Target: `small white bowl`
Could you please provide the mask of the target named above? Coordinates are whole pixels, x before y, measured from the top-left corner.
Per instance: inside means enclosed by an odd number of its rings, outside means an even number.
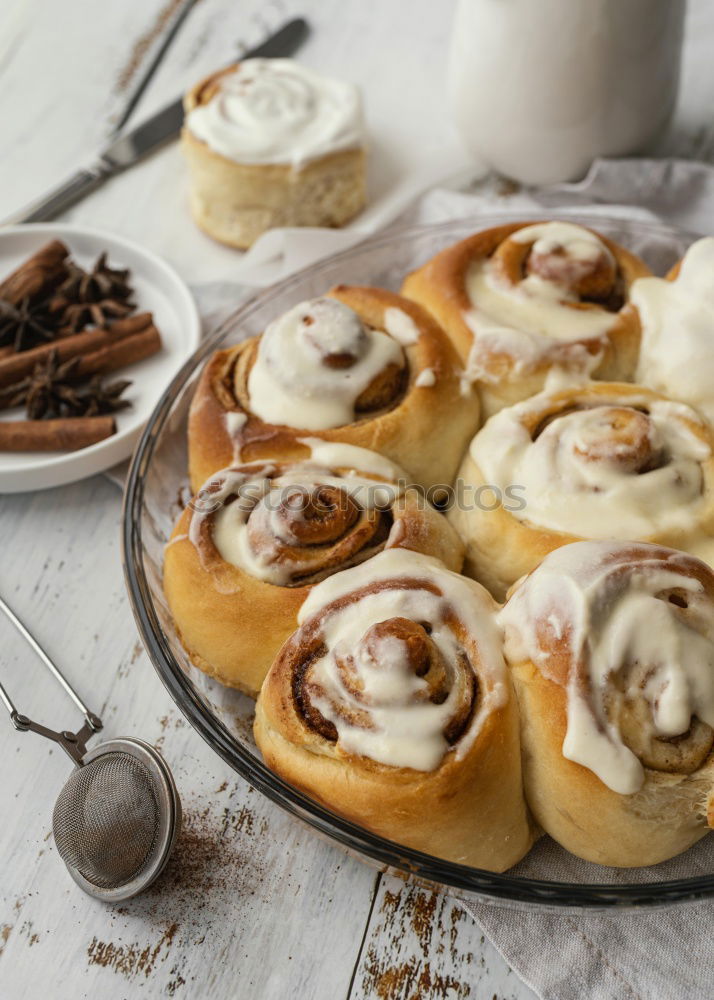
[[[188,287],[172,268],[156,255],[132,242],[112,234],[79,226],[56,224],[28,224],[0,229],[0,282],[31,254],[55,238],[67,244],[72,258],[84,267],[90,268],[102,251],[107,251],[109,266],[130,269],[138,312],[152,312],[163,341],[163,349],[152,357],[107,376],[108,381],[129,378],[132,383],[124,396],[132,402],[131,407],[116,414],[117,432],[110,438],[75,452],[37,453],[0,453],[0,493],[39,490],[72,482],[103,471],[128,457],[159,397],[181,365],[197,347],[201,336],[200,317]],[[16,419],[23,415],[16,411],[0,411],[0,420]]]

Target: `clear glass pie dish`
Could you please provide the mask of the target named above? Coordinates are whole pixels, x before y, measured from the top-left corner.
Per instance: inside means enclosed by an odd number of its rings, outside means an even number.
[[[253,701],[209,678],[192,666],[175,631],[162,589],[162,554],[175,520],[188,498],[186,432],[188,407],[202,365],[212,352],[260,332],[272,318],[301,300],[323,293],[336,283],[371,284],[398,290],[405,274],[448,245],[481,228],[527,217],[527,213],[511,216],[501,214],[414,228],[376,237],[306,269],[246,301],[207,338],[174,379],[153,412],[136,451],[127,482],[124,513],[124,557],[126,581],[139,630],[158,673],[182,712],[215,752],[253,786],[296,817],[363,860],[382,869],[407,874],[433,888],[476,902],[515,907],[534,906],[560,910],[611,910],[670,905],[714,896],[714,838],[709,836],[679,858],[650,868],[625,870],[605,868],[577,860],[544,836],[521,863],[504,874],[495,874],[438,859],[388,841],[324,808],[270,771],[263,762],[252,736]],[[655,273],[664,274],[696,236],[670,227],[603,216],[549,212],[551,218],[563,217],[589,225],[642,255]]]

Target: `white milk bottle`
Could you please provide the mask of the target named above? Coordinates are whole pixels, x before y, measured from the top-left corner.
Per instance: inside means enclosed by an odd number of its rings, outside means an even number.
[[[523,183],[541,184],[582,178],[596,156],[620,156],[641,152],[664,128],[672,115],[677,95],[686,0],[459,0],[455,14],[449,72],[450,97],[459,132],[468,148],[494,170]]]

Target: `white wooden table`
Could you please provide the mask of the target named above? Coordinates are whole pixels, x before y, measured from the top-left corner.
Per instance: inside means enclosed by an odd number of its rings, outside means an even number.
[[[138,640],[124,591],[119,552],[120,492],[108,479],[97,477],[64,489],[0,498],[0,590],[105,718],[105,736],[136,735],[159,745],[174,769],[185,807],[185,828],[167,874],[145,896],[112,909],[90,900],[69,880],[52,844],[50,812],[69,770],[69,761],[43,741],[0,723],[1,782],[0,787],[0,997],[4,1000],[77,997],[255,997],[264,1000],[512,998],[532,996],[458,905],[373,872],[303,829],[246,785],[191,730],[162,687]],[[436,149],[451,136],[442,93],[451,0],[299,0],[202,0],[186,16],[136,108],[136,122],[205,73],[223,64],[289,16],[305,14],[315,30],[300,57],[316,67],[357,81],[365,93],[373,150],[373,194],[385,190],[408,161]],[[5,0],[0,12],[0,219],[84,163],[99,146],[183,11],[183,0]],[[185,209],[185,178],[178,150],[173,146],[108,184],[65,217],[126,235],[163,254],[191,284],[230,280],[237,257],[196,232]],[[710,64],[714,17],[707,0],[695,0],[688,28],[682,110],[666,151],[710,157],[714,152],[709,118],[714,69]],[[78,719],[10,628],[0,623],[0,670],[20,709],[51,724],[70,725]],[[407,87],[415,115],[404,115],[401,104]]]

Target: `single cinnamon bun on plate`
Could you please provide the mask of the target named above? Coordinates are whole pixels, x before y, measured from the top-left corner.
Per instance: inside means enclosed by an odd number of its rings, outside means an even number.
[[[533,841],[522,790],[517,707],[503,658],[494,602],[481,586],[448,570],[437,560],[412,551],[390,549],[317,585],[300,610],[298,630],[286,641],[266,678],[256,706],[255,739],[268,765],[278,774],[332,810],[392,841],[448,860],[493,871],[503,871],[520,860]]]
[[[377,451],[401,466],[423,487],[451,484],[462,454],[479,423],[478,397],[460,379],[458,358],[446,335],[419,306],[383,289],[340,285],[323,297],[299,303],[269,325],[263,334],[216,353],[204,368],[189,414],[189,459],[192,488],[196,491],[215,471],[235,463],[271,458],[296,460],[310,454],[310,439],[340,441]]]
[[[524,778],[528,803],[540,826],[568,851],[591,862],[620,867],[653,865],[679,854],[704,836],[714,824],[714,574],[703,562],[687,554],[659,546],[631,542],[587,541],[565,546],[552,553],[513,590],[499,620],[505,629],[505,646],[521,711]]]
[[[249,59],[207,77],[189,91],[184,101],[185,119],[181,145],[189,166],[191,208],[195,221],[207,234],[224,243],[241,248],[249,247],[264,231],[277,226],[342,226],[359,212],[365,204],[365,139],[360,94],[353,84],[325,77],[288,59]]]
[[[461,569],[463,546],[443,515],[434,510],[417,490],[407,487],[405,474],[382,456],[351,445],[315,442],[310,460],[295,462],[255,462],[227,468],[210,479],[188,505],[178,521],[165,551],[164,590],[178,631],[193,663],[228,686],[236,687],[255,697],[278,649],[296,627],[298,610],[316,583],[342,569],[358,564],[385,549],[413,549],[438,557],[455,570]]]
[[[714,562],[714,432],[695,410],[633,384],[596,382],[541,394],[496,413],[475,436],[457,477],[458,494],[448,516],[466,543],[465,571],[487,586],[500,600],[513,582],[534,568],[547,553],[564,544],[581,539],[621,538],[655,542],[689,551]]]
[[[638,280],[632,287],[632,302],[638,312],[642,330],[642,337],[636,380],[658,391],[696,407],[710,421],[714,422],[714,284],[714,237],[696,240],[666,278],[650,277]]]
[[[628,302],[632,281],[651,272],[638,257],[595,231],[567,222],[514,223],[485,230],[446,249],[406,278],[401,292],[427,308],[451,337],[465,363],[467,376],[478,386],[484,418],[543,389],[548,374],[555,369],[610,380],[629,380],[635,370],[639,341],[638,315]]]

